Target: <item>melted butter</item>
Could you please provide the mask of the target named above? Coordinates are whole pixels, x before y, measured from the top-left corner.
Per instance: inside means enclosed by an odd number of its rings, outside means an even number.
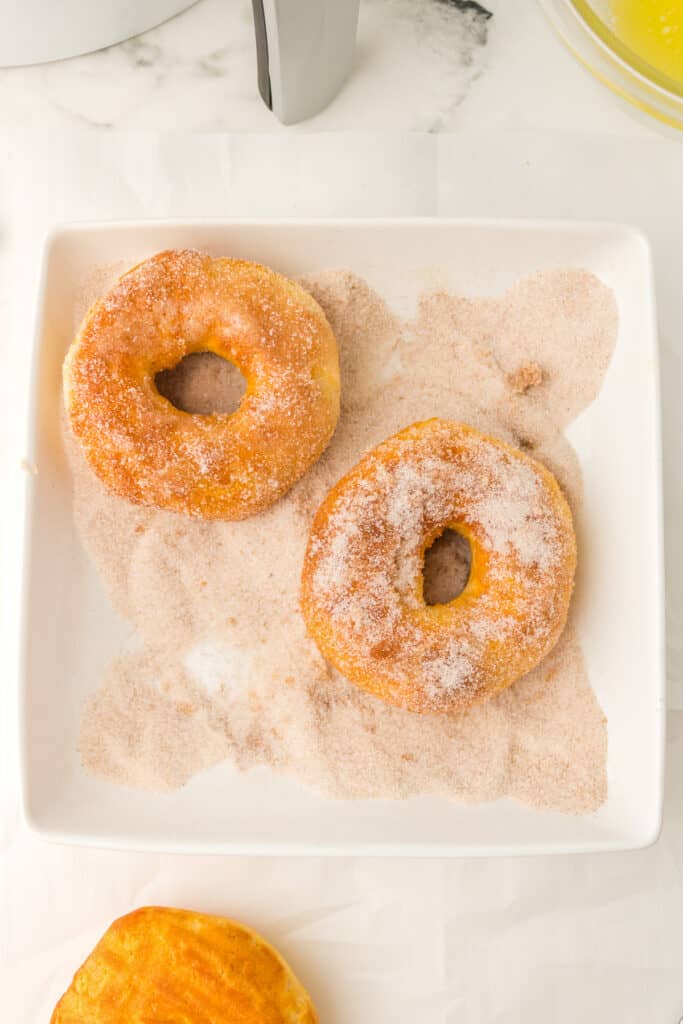
[[[656,70],[683,85],[683,0],[610,0],[613,30],[625,45]]]

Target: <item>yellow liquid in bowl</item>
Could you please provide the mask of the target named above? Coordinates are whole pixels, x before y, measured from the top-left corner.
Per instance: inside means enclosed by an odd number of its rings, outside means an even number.
[[[610,0],[613,31],[634,53],[656,70],[683,85],[683,0]]]

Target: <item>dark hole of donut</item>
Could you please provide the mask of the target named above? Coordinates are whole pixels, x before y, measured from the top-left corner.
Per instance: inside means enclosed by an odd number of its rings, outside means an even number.
[[[173,405],[184,412],[203,415],[218,414],[232,414],[237,410],[246,389],[245,378],[234,364],[212,352],[196,352],[186,356],[172,369],[160,371],[155,377],[155,384],[159,393]]]
[[[471,549],[469,541],[462,535],[448,528],[437,538],[425,554],[423,572],[423,594],[426,605],[446,604],[461,594],[468,582],[471,566]]]

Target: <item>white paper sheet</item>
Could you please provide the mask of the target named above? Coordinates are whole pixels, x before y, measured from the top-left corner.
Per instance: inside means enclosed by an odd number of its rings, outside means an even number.
[[[521,136],[243,136],[145,137],[91,134],[23,139],[7,150],[0,164],[0,315],[6,322],[10,298],[14,325],[3,332],[2,454],[5,485],[3,642],[6,694],[1,730],[0,967],[4,1021],[20,1024],[45,1021],[71,974],[112,918],[141,903],[159,902],[228,914],[260,927],[289,957],[317,1000],[323,1024],[356,1024],[361,1021],[432,1024],[599,1024],[676,1024],[683,1012],[683,714],[671,711],[665,828],[661,842],[650,850],[624,855],[479,861],[298,860],[151,856],[48,846],[33,838],[19,821],[14,708],[21,524],[21,460],[38,245],[48,224],[63,220],[185,216],[379,216],[383,215],[562,216],[635,222],[649,234],[654,244],[663,354],[671,705],[683,708],[683,541],[677,535],[683,503],[683,409],[677,392],[683,377],[683,306],[680,251],[683,216],[683,150],[674,143],[566,137],[554,140]],[[647,538],[639,538],[635,522],[631,557],[647,557]]]

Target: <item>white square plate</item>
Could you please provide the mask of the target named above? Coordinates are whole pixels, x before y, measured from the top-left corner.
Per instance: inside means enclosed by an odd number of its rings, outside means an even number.
[[[27,821],[43,836],[63,841],[177,851],[342,854],[464,855],[572,852],[637,848],[656,840],[661,819],[665,708],[658,366],[651,262],[648,243],[631,228],[600,224],[414,220],[317,222],[150,222],[66,227],[53,232],[46,245],[35,341],[32,452],[39,473],[29,481],[22,678],[22,720],[24,795]],[[97,574],[80,545],[72,517],[70,476],[60,439],[61,362],[72,339],[74,306],[84,278],[98,265],[135,262],[163,248],[188,246],[263,262],[292,277],[325,268],[348,268],[368,279],[400,313],[412,309],[419,291],[438,285],[470,293],[498,295],[520,276],[542,269],[577,267],[590,269],[615,291],[621,317],[616,350],[600,395],[568,431],[584,472],[585,500],[578,526],[581,557],[577,604],[578,626],[593,686],[609,721],[608,802],[595,814],[577,818],[528,809],[508,800],[470,808],[436,797],[348,802],[329,801],[263,769],[242,775],[221,765],[195,778],[181,791],[162,795],[126,790],[85,775],[76,750],[82,703],[131,632],[110,608]]]

